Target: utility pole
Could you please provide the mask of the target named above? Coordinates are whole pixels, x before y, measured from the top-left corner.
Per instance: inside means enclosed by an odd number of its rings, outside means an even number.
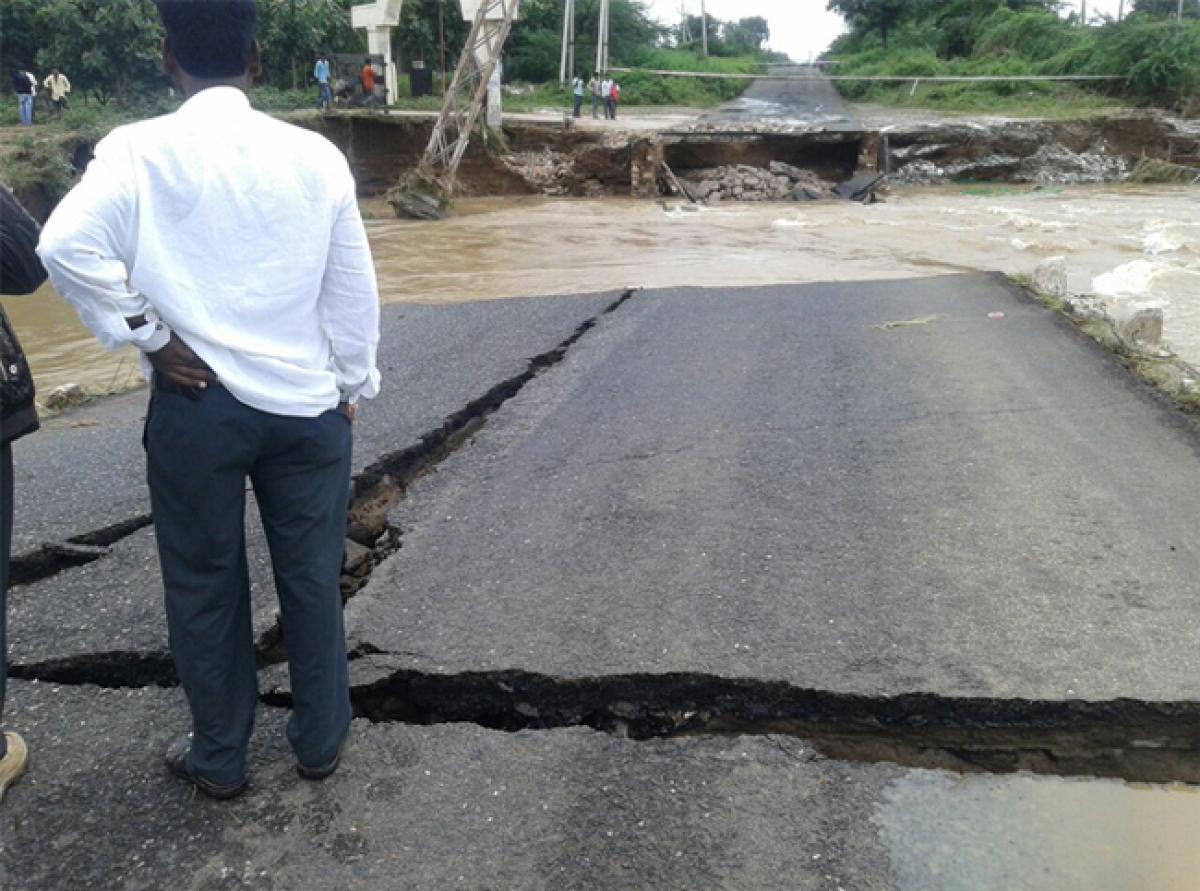
[[[601,0],[598,32],[596,66],[595,70],[602,73],[607,72],[609,59],[609,22],[610,0]]]
[[[702,53],[704,57],[708,57],[708,24],[706,10],[705,0],[701,0],[701,13],[702,45]]]
[[[440,64],[441,95],[444,102],[448,83],[448,76],[446,68],[445,14],[445,0],[439,0],[439,42]]]
[[[1120,0],[1118,12],[1118,23],[1122,22],[1124,17],[1124,12],[1125,4],[1126,0]]]
[[[573,0],[565,0],[560,65],[560,85],[565,85],[568,80],[568,60],[569,50],[572,40],[572,28],[574,15]]]
[[[1178,0],[1177,15],[1177,22],[1180,26],[1183,24],[1184,12],[1184,0]]]
[[[1081,0],[1081,25],[1085,27],[1087,26],[1087,0]]]
[[[569,76],[573,78],[577,74],[576,69],[576,29],[575,6],[575,0],[568,0],[568,4],[570,8],[569,25],[568,59],[567,61]]]

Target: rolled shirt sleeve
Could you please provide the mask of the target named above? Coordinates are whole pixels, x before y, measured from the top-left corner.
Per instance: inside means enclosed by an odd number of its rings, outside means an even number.
[[[81,319],[107,349],[113,350],[139,340],[125,319],[146,314],[151,308],[147,299],[127,285],[137,210],[128,153],[118,130],[97,144],[94,158],[82,178],[55,209],[42,231],[38,252],[56,291],[74,306]]]
[[[332,227],[329,251],[319,299],[321,320],[332,347],[332,359],[342,400],[353,403],[362,398],[372,398],[379,393],[380,375],[376,367],[380,314],[377,282],[367,237],[358,207],[354,181],[347,165],[343,172],[343,196]]]

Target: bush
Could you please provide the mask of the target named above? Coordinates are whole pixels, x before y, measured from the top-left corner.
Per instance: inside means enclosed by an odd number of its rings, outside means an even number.
[[[69,148],[62,136],[46,137],[26,133],[17,139],[15,147],[0,157],[0,178],[12,189],[27,199],[32,191],[50,208],[59,202],[74,184],[76,172],[69,159]]]
[[[931,100],[942,106],[973,110],[986,106],[987,97],[1017,97],[1037,103],[1054,97],[1082,108],[1100,105],[1100,95],[1121,96],[1158,104],[1186,106],[1200,96],[1200,21],[1188,20],[1181,26],[1174,21],[1135,15],[1124,21],[1086,29],[1044,10],[1028,9],[1016,12],[1004,5],[975,26],[972,35],[951,41],[973,46],[969,53],[946,53],[945,33],[936,54],[930,48],[930,24],[961,25],[959,19],[908,21],[896,30],[890,50],[884,52],[874,34],[853,34],[834,43],[841,63],[837,73],[915,77],[949,74],[968,76],[993,75],[1115,75],[1123,80],[1058,84],[1013,81],[975,84],[942,84],[922,86],[914,101],[903,97],[897,87],[852,81],[838,85],[847,97],[909,103]]]

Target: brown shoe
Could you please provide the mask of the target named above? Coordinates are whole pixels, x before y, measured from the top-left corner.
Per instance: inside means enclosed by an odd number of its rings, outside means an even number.
[[[165,759],[166,765],[174,775],[191,783],[201,792],[209,797],[220,800],[226,800],[234,798],[246,791],[249,786],[248,778],[233,784],[217,784],[196,775],[192,772],[188,761],[191,745],[190,735],[176,741],[168,748]]]
[[[25,743],[21,736],[14,732],[3,732],[7,747],[5,756],[0,761],[0,800],[2,800],[7,788],[23,774],[28,762],[28,751]]]

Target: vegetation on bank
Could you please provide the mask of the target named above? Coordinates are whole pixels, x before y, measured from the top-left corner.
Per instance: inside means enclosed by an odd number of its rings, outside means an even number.
[[[162,34],[153,0],[5,0],[0,5],[0,64],[7,70],[21,64],[41,77],[58,65],[74,83],[73,104],[103,107],[102,119],[142,115],[164,106],[169,85],[159,70],[159,50]],[[611,0],[609,49],[612,67],[660,67],[740,73],[771,57],[764,51],[769,34],[766,20],[757,16],[726,23],[708,16],[709,57],[700,56],[701,20],[693,16],[676,28],[666,28],[651,18],[645,0]],[[364,35],[350,27],[351,0],[257,0],[260,16],[259,36],[264,58],[263,101],[271,109],[315,105],[313,61],[318,52],[356,54],[367,52]],[[558,86],[562,25],[562,0],[524,0],[505,54],[505,82],[516,89],[512,98],[514,109],[570,103]],[[437,108],[438,99],[411,100],[406,96],[408,64],[419,60],[439,78],[454,71],[468,31],[457,0],[408,0],[393,36],[393,50],[401,75],[400,108]],[[664,80],[637,74],[621,78],[625,104],[711,105],[741,93],[746,83],[717,80]],[[576,71],[587,78],[593,66],[600,0],[577,0]],[[15,123],[15,107],[5,105],[0,124]],[[530,92],[528,84],[544,85]]]
[[[1153,0],[1133,0],[1131,14],[1122,21],[1103,20],[1083,26],[1074,16],[1062,17],[1056,0],[831,0],[828,6],[845,14],[852,28],[832,46],[826,57],[837,60],[836,74],[907,77],[1003,75],[1113,75],[1122,79],[1073,84],[1048,82],[928,83],[911,92],[911,83],[839,82],[843,94],[855,100],[935,107],[959,111],[1058,113],[1129,102],[1195,110],[1200,104],[1200,0],[1186,0],[1184,22],[1175,21],[1176,4]]]

